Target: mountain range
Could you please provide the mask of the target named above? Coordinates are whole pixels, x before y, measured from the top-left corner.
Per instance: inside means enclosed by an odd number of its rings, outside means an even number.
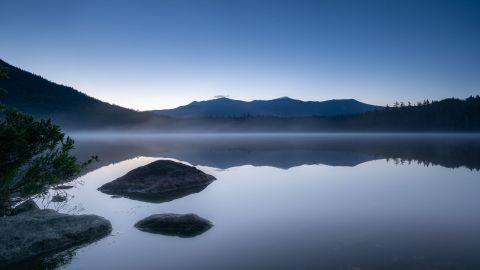
[[[195,101],[187,105],[165,110],[157,110],[151,111],[158,115],[174,117],[175,118],[192,118],[213,117],[217,118],[232,117],[258,116],[267,117],[299,117],[328,116],[358,114],[383,108],[381,107],[360,102],[354,99],[345,99],[321,101],[303,101],[285,97],[269,100],[260,100],[248,101],[236,100],[223,97],[215,99],[203,101]]]

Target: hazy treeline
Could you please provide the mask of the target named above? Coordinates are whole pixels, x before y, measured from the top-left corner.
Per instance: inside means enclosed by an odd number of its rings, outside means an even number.
[[[477,94],[476,98],[472,96],[464,100],[453,98],[430,102],[428,100],[413,106],[409,104],[398,103],[393,107],[388,106],[384,109],[352,116],[336,117],[328,121],[332,128],[351,130],[369,130],[402,131],[480,131],[480,98]]]

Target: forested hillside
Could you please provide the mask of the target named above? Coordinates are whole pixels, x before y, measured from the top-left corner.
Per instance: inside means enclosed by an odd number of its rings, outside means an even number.
[[[70,87],[57,84],[49,81],[41,77],[15,67],[10,65],[0,59],[0,65],[7,68],[8,78],[0,81],[0,87],[6,90],[8,93],[0,98],[2,102],[21,111],[43,118],[51,117],[55,122],[67,127],[96,128],[100,128],[112,126],[125,126],[147,122],[154,118],[158,118],[147,112],[139,112],[107,103],[91,97]]]

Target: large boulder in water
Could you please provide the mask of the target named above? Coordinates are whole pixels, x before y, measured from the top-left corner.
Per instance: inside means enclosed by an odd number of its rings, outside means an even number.
[[[111,195],[119,195],[142,201],[155,202],[164,202],[173,200],[202,190],[215,180],[215,177],[207,174],[191,166],[169,160],[159,160],[135,169],[129,172],[125,175],[100,187],[99,190],[104,193]]]
[[[104,218],[93,215],[74,215],[62,214],[50,209],[44,210],[33,210],[24,212],[14,216],[0,217],[0,265],[8,265],[43,256],[47,256],[77,246],[95,241],[109,234],[112,230],[111,223]]]
[[[140,230],[152,233],[175,236],[184,237],[193,237],[201,234],[209,230],[213,226],[210,221],[198,216],[194,214],[173,214],[169,213],[167,214],[158,214],[152,215],[136,223],[134,226]]]

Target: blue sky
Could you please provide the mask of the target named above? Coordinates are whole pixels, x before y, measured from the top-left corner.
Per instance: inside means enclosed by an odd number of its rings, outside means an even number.
[[[223,95],[242,100],[267,99],[285,96],[306,100],[349,98],[380,105],[391,104],[395,101],[414,101],[480,94],[480,1],[415,1],[411,0],[393,1],[262,1],[234,0],[212,1],[59,1],[48,0],[42,1],[0,0],[0,58],[14,65],[35,73],[58,83],[68,85],[102,100],[138,110],[171,108],[197,100],[204,100]]]

